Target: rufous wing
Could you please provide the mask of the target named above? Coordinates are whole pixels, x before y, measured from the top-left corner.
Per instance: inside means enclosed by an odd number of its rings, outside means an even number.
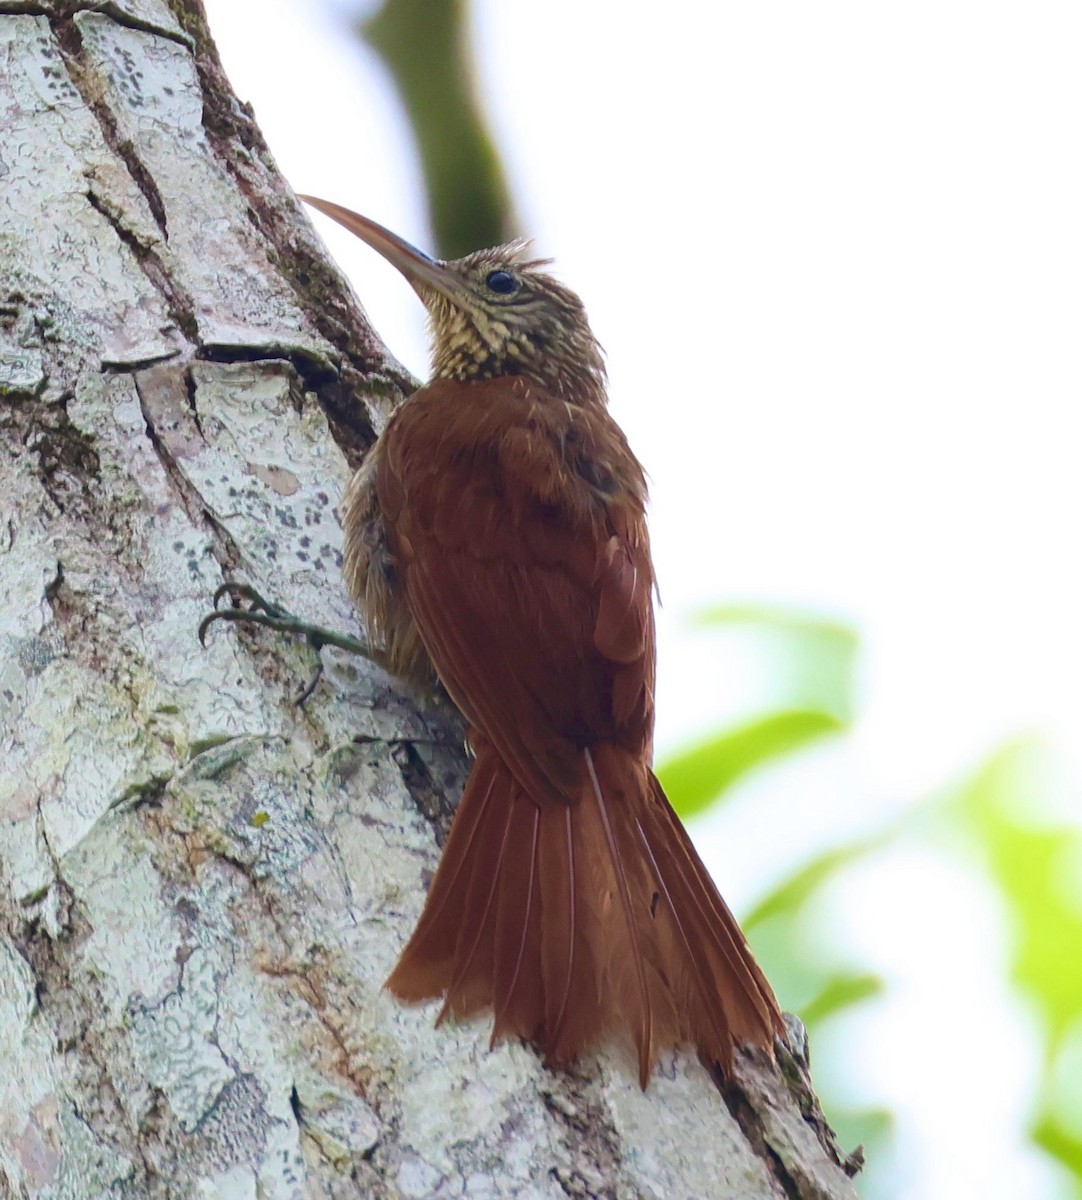
[[[647,743],[652,722],[654,663],[652,576],[644,514],[645,488],[642,473],[618,428],[603,410],[576,410],[513,378],[479,383],[434,382],[413,396],[388,427],[377,485],[391,548],[415,621],[444,685],[470,722],[490,740],[528,794],[557,800],[574,792],[583,772],[579,746],[612,738],[636,747]]]

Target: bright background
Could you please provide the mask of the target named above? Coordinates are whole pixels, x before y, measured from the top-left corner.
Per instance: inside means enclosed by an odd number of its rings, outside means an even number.
[[[1079,820],[1082,573],[1079,568],[1082,275],[1082,8],[1072,4],[690,3],[474,2],[472,32],[482,95],[509,174],[523,228],[585,300],[609,361],[613,410],[652,478],[651,526],[664,606],[659,615],[658,757],[763,709],[785,674],[743,629],[698,627],[688,616],[717,602],[763,602],[844,622],[860,633],[858,714],[845,733],[747,778],[692,829],[725,894],[740,912],[816,852],[902,823],[887,848],[840,874],[817,900],[808,939],[882,977],[884,991],[816,1032],[813,1062],[840,1108],[881,1107],[894,1113],[894,1133],[858,1185],[867,1196],[919,1198],[1080,1196],[1079,1184],[1032,1145],[1025,1132],[1044,1080],[1039,1005],[1010,987],[1011,915],[976,853],[950,836],[922,836],[927,812],[1011,737],[1036,731],[1045,746],[1041,779],[1024,778],[1012,799],[1025,820]],[[369,9],[347,1],[206,0],[210,23],[237,94],[250,102],[279,165],[296,188],[352,206],[425,248],[433,245],[409,126],[385,69],[349,26]],[[409,287],[373,253],[334,225],[316,222],[385,340],[415,374],[425,375],[424,316]],[[1071,1063],[1059,1072],[1064,1109],[1082,1137],[1082,1023]],[[1060,881],[1082,914],[1080,856]]]

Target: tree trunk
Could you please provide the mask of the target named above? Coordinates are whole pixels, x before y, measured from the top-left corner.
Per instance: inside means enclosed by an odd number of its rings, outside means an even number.
[[[386,1197],[847,1197],[853,1194],[811,1093],[802,1059],[740,1055],[732,1080],[719,1085],[692,1056],[670,1055],[643,1094],[628,1049],[618,1045],[567,1073],[546,1072],[528,1046],[489,1047],[485,1024],[434,1029],[432,1008],[402,1009],[380,987],[417,915],[466,768],[454,714],[419,708],[376,668],[327,650],[328,671],[303,711],[291,699],[312,666],[303,642],[218,624],[201,649],[195,632],[222,578],[240,578],[299,614],[347,630],[356,623],[340,579],[339,497],[347,477],[412,382],[378,342],[275,167],[248,112],[231,96],[194,0],[0,1],[0,439],[5,507],[0,548],[0,1197]]]

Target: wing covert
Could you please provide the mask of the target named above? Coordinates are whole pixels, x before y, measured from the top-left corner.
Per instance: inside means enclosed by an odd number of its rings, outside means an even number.
[[[576,793],[581,774],[581,747],[606,739],[637,747],[649,744],[652,729],[654,661],[651,566],[645,523],[645,481],[617,426],[603,410],[577,410],[520,381],[503,378],[487,384],[435,381],[410,398],[387,428],[377,487],[392,551],[420,635],[448,691],[469,721],[495,745],[524,788],[537,798],[565,799]]]

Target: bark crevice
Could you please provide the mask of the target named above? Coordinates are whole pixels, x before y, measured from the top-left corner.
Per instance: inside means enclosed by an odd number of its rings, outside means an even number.
[[[79,12],[104,13],[104,8],[95,6],[73,10],[52,18],[50,24],[72,83],[79,93],[87,109],[97,120],[105,144],[124,165],[143,197],[164,240],[168,241],[168,225],[165,204],[157,183],[131,141],[121,133],[115,114],[94,82],[94,72],[86,62],[84,42],[75,18]],[[133,240],[130,233],[121,225],[116,215],[111,215],[91,189],[87,196],[100,209],[126,243]],[[160,35],[160,31],[152,29],[148,31]]]

